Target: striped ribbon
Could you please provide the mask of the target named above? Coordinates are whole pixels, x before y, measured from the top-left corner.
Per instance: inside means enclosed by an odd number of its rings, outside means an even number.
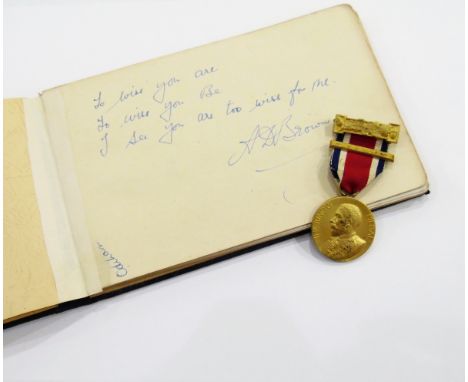
[[[333,175],[338,182],[340,187],[346,194],[353,195],[361,191],[370,182],[383,172],[385,160],[374,157],[366,154],[334,148],[330,160],[330,168]],[[347,133],[340,133],[336,135],[336,141],[347,143],[381,151],[388,152],[388,142],[383,139],[379,139],[372,137]]]

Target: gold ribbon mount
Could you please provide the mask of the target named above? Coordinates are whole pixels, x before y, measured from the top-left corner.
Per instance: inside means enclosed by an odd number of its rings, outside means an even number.
[[[349,118],[343,115],[336,115],[334,121],[333,132],[337,134],[343,133],[347,133],[373,137],[377,139],[383,139],[390,143],[397,143],[399,138],[400,126],[392,123],[388,124],[384,124],[379,122],[373,122],[360,119],[355,119]],[[390,153],[338,141],[332,140],[330,143],[330,147],[357,152],[390,161],[394,161],[394,155]]]

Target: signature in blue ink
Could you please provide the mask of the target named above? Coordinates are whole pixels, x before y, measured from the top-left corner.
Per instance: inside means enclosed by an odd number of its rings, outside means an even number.
[[[123,277],[127,275],[128,271],[126,267],[115,257],[99,242],[97,242],[98,250],[99,248],[100,253],[105,260],[105,261],[109,262],[110,266],[116,270],[116,276],[119,277]]]
[[[300,137],[310,133],[313,130],[322,126],[329,124],[329,120],[314,123],[304,126],[299,125],[291,122],[292,115],[290,114],[278,124],[266,125],[262,125],[258,124],[252,131],[249,138],[239,142],[241,149],[235,154],[231,155],[228,161],[228,165],[232,166],[236,164],[246,155],[250,155],[257,147],[261,148],[274,147],[278,145],[281,141],[290,142]]]
[[[254,171],[259,172],[264,172],[273,170],[290,164],[305,157],[306,156],[311,154],[315,152],[314,150],[311,150],[300,155],[277,164],[268,167],[260,168],[259,168]]]

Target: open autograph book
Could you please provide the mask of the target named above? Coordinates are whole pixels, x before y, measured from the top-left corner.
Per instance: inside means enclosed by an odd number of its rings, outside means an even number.
[[[4,100],[4,323],[42,312],[69,301],[95,297],[204,263],[248,247],[308,229],[314,212],[323,201],[338,193],[328,167],[329,143],[332,138],[333,117],[337,114],[401,125],[400,141],[389,148],[395,155],[395,162],[385,164],[385,173],[357,196],[373,210],[424,194],[429,189],[425,172],[377,63],[358,17],[350,6],[341,5],[250,33],[138,64],[48,90],[33,99]]]

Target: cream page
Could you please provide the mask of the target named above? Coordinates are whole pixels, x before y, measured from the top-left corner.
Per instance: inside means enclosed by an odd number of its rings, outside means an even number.
[[[40,211],[33,179],[32,162],[33,157],[28,149],[28,135],[24,118],[24,101],[20,99],[11,99],[3,101],[4,115],[3,123],[4,127],[4,177],[3,200],[4,210],[3,221],[4,225],[3,246],[3,288],[4,292],[3,303],[3,318],[5,322],[58,304],[63,294],[58,290],[51,265],[49,261],[47,247],[45,243]]]
[[[372,52],[357,16],[349,6],[338,6],[248,34],[160,58],[46,91],[41,95],[57,161],[64,179],[63,186],[71,220],[79,222],[81,238],[86,227],[103,286],[107,287],[239,246],[308,226],[317,206],[338,193],[328,167],[333,118],[337,114],[402,125],[400,141],[389,148],[396,156],[395,163],[386,163],[385,171],[358,196],[373,208],[421,191],[426,182],[425,174]],[[68,181],[69,173],[76,177],[76,183]]]

